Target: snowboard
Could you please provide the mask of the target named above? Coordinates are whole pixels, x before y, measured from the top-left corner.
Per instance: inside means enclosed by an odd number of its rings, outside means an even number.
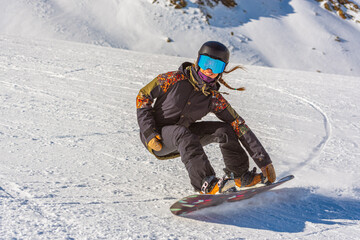
[[[175,215],[181,216],[197,210],[205,208],[219,205],[226,202],[234,202],[239,201],[250,198],[260,193],[265,192],[286,182],[294,178],[293,174],[280,179],[276,182],[268,185],[264,185],[239,191],[226,193],[213,195],[209,194],[196,194],[188,196],[174,203],[170,208],[171,212]]]

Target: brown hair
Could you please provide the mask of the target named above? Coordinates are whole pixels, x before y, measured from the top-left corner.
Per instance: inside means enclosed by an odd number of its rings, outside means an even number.
[[[218,82],[219,82],[225,86],[226,87],[230,89],[240,91],[244,91],[245,89],[244,87],[236,88],[234,88],[227,84],[223,78],[223,74],[228,74],[238,69],[242,69],[242,70],[246,71],[245,67],[241,66],[242,65],[238,65],[236,66],[231,69],[227,71],[224,71],[219,77]]]
[[[223,73],[219,74],[217,81],[222,84],[226,87],[232,90],[243,91],[245,91],[245,87],[235,88],[232,87],[228,84],[227,84],[223,78],[223,74],[228,74],[238,69],[242,69],[242,70],[246,71],[246,68],[240,65],[238,65],[234,67],[227,71],[225,69]],[[194,63],[196,71],[199,71],[200,69],[200,68],[197,63],[197,62]],[[229,94],[225,92],[224,92],[222,93]]]

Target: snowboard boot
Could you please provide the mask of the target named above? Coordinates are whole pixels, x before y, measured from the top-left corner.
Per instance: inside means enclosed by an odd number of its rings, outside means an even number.
[[[238,190],[242,190],[248,188],[254,187],[256,185],[260,183],[264,183],[264,178],[262,173],[256,173],[256,168],[254,167],[255,168],[251,171],[246,171],[246,172],[242,174],[240,178],[236,178],[234,179],[237,189]]]
[[[200,193],[203,194],[217,194],[236,191],[235,182],[233,179],[225,178],[226,177],[220,178],[218,178],[214,176],[210,176],[204,178]]]

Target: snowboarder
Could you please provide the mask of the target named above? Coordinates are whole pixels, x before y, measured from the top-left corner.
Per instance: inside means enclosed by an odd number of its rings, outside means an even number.
[[[228,71],[225,70],[229,61],[230,53],[227,47],[221,43],[214,41],[210,41],[203,44],[198,52],[198,57],[195,65],[185,61],[176,71],[161,74],[140,90],[136,100],[138,122],[140,129],[140,138],[147,149],[159,159],[168,159],[180,156],[188,172],[191,183],[195,190],[208,194],[214,194],[224,192],[234,188],[238,189],[252,186],[261,182],[274,182],[276,178],[275,171],[269,156],[257,138],[244,121],[218,91],[221,83],[232,89],[223,79],[223,75],[243,67],[237,66]],[[218,178],[202,147],[211,143],[219,143],[225,166],[224,170],[226,174],[224,178]],[[198,121],[210,112],[214,113],[221,121]],[[249,172],[249,160],[246,150],[262,172],[257,174],[256,168]]]

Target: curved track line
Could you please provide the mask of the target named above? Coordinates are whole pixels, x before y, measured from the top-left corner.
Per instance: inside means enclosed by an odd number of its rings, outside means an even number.
[[[260,85],[257,86],[260,86],[265,87],[270,89],[287,95],[297,99],[313,108],[314,109],[319,113],[322,115],[323,119],[325,134],[321,141],[320,140],[319,144],[314,147],[312,152],[310,152],[310,153],[306,160],[296,165],[295,169],[301,168],[301,167],[304,163],[308,163],[314,160],[319,157],[319,156],[329,141],[332,135],[332,128],[331,123],[325,111],[323,110],[315,103],[302,97],[296,95],[282,89],[279,89],[265,85]],[[291,170],[290,170],[282,174],[286,175],[290,174]]]

